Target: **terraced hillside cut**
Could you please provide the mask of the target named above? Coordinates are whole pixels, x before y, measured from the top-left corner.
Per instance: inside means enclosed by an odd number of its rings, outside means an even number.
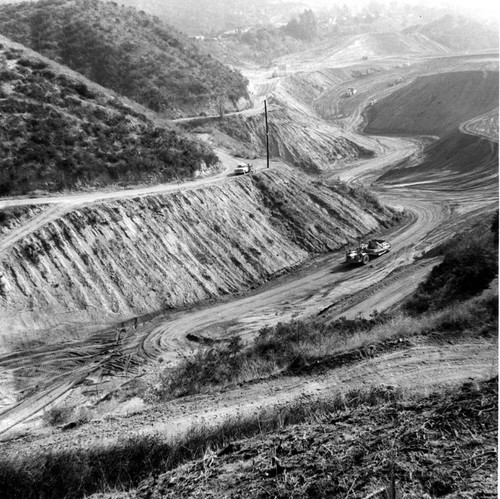
[[[245,290],[303,262],[313,254],[336,249],[360,236],[390,223],[395,213],[381,205],[361,188],[353,189],[342,184],[331,187],[296,174],[284,166],[278,169],[215,186],[171,194],[102,203],[73,211],[43,226],[3,252],[0,267],[2,286],[0,294],[0,321],[6,326],[3,340],[9,342],[21,331],[41,331],[51,334],[60,327],[68,332],[80,324],[107,324],[154,311],[183,306]]]

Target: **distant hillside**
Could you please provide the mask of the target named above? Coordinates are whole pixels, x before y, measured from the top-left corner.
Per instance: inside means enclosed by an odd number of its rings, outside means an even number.
[[[229,111],[248,106],[247,82],[240,73],[232,70],[214,59],[181,34],[155,17],[111,2],[102,2],[98,0],[41,0],[35,3],[21,3],[10,5],[0,5],[0,33],[76,70],[90,79],[171,117],[200,114],[204,112],[215,113],[222,105]]]
[[[454,50],[463,51],[471,51],[489,49],[493,49],[498,50],[499,41],[498,26],[493,21],[489,24],[481,23],[474,20],[459,16],[447,15],[432,22],[423,25],[413,26],[403,31],[406,33],[420,33],[441,44]]]
[[[249,26],[266,25],[272,22],[287,22],[291,16],[299,13],[309,6],[307,2],[292,0],[288,1],[260,0],[185,0],[181,2],[177,0],[122,0],[118,3],[137,8],[158,16],[185,32],[194,35],[218,33]]]
[[[122,185],[140,182],[157,182],[194,176],[200,169],[216,164],[217,158],[205,145],[193,142],[175,131],[155,127],[151,121],[104,90],[98,91],[96,85],[90,86],[80,79],[62,73],[54,66],[0,42],[0,195],[24,194],[37,189],[52,191],[90,186],[101,186],[118,183]]]

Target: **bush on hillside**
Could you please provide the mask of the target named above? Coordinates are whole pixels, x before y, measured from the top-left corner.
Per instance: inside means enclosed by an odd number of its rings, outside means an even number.
[[[165,370],[161,375],[159,384],[152,392],[153,397],[162,400],[174,398],[202,392],[210,387],[221,386],[240,381],[250,373],[255,377],[268,375],[275,371],[284,369],[297,362],[311,361],[325,354],[323,346],[327,343],[336,344],[336,350],[341,350],[353,337],[387,320],[386,316],[381,314],[371,319],[362,318],[351,320],[341,319],[330,324],[322,324],[311,321],[295,321],[261,329],[255,341],[246,348],[239,337],[234,337],[229,343],[199,349],[192,355],[186,357],[179,367]]]
[[[97,0],[77,0],[73,2],[55,2],[51,0],[42,0],[34,3],[20,3],[0,6],[0,31],[5,35],[79,72],[95,82],[112,89],[145,105],[154,110],[174,115],[185,110],[189,112],[198,107],[211,108],[220,99],[235,106],[240,97],[247,98],[247,81],[240,73],[225,66],[200,50],[195,44],[158,19],[111,2],[101,2]],[[28,58],[22,58],[25,66],[34,69],[43,69],[43,63],[37,62],[36,68]]]
[[[470,234],[466,236],[458,236],[446,244],[443,262],[439,265],[433,268],[428,278],[420,284],[413,296],[405,305],[405,309],[412,314],[418,314],[428,311],[439,310],[452,303],[463,301],[485,290],[498,273],[498,257],[495,234],[487,234],[482,237]],[[494,219],[492,229],[497,230],[497,223]]]
[[[216,165],[218,158],[207,145],[191,141],[174,130],[155,127],[146,117],[115,99],[99,94],[85,83],[64,75],[57,76],[35,60],[25,58],[19,53],[19,57],[0,77],[10,82],[11,90],[0,101],[0,195],[24,194],[39,189],[50,191],[93,185],[102,186],[112,183],[129,184],[141,182],[161,182],[193,177],[200,168]],[[7,56],[0,51],[0,63]]]

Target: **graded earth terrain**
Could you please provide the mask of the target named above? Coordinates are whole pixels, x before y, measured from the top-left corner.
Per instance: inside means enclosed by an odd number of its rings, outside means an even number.
[[[246,381],[213,393],[190,396],[159,404],[142,398],[161,368],[174,368],[196,348],[240,337],[249,344],[262,328],[299,319],[319,318],[326,323],[340,317],[361,318],[398,307],[439,262],[441,257],[420,258],[462,230],[492,216],[498,206],[498,53],[454,54],[415,36],[391,53],[379,49],[380,39],[354,37],[351,45],[299,53],[284,58],[290,74],[272,79],[268,67],[242,70],[249,80],[254,108],[226,118],[236,124],[229,130],[217,116],[177,124],[213,146],[220,161],[218,169],[192,181],[42,196],[0,198],[0,208],[21,210],[2,230],[0,246],[0,437],[5,456],[26,456],[46,450],[63,453],[78,449],[101,449],[117,444],[124,435],[152,436],[160,441],[179,436],[194,425],[215,426],[229,417],[245,417],[272,406],[322,400],[350,390],[382,385],[423,391],[495,377],[497,370],[497,346],[490,336],[433,341],[428,338],[392,339],[370,349],[360,348],[347,360],[309,373]],[[130,494],[142,497],[220,497],[220,483],[210,486],[211,475],[229,473],[205,469],[204,493],[183,490],[173,474],[146,482]],[[391,241],[391,251],[365,266],[349,267],[344,264],[346,247],[374,234]],[[61,403],[93,410],[91,420],[75,428],[46,427],[41,416]],[[236,141],[255,154],[253,175],[231,175],[239,160],[223,145]],[[271,163],[266,169],[262,99],[269,104]],[[494,488],[493,463],[487,459],[488,473],[484,497]],[[470,407],[479,407],[473,390],[462,389]],[[292,453],[291,435],[282,434],[284,453]],[[428,486],[439,496],[452,498],[451,489]],[[479,411],[494,401],[492,383],[482,385],[490,398]],[[310,428],[314,444],[318,446],[318,428]],[[360,487],[356,497],[375,497]],[[364,438],[347,432],[343,440]],[[230,462],[216,464],[235,470]],[[345,495],[356,487],[338,489]],[[473,418],[475,433],[481,425]],[[360,57],[370,49],[370,59]]]

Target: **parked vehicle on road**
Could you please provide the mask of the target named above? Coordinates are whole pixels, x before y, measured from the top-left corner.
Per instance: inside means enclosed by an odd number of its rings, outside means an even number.
[[[382,239],[372,239],[365,243],[360,244],[358,248],[350,249],[346,252],[346,262],[352,264],[361,264],[365,265],[369,263],[370,259],[373,257],[379,256],[389,251],[391,247],[390,243]]]
[[[250,173],[253,171],[253,165],[250,163],[242,163],[238,164],[234,171],[234,175],[241,175],[245,174]]]

